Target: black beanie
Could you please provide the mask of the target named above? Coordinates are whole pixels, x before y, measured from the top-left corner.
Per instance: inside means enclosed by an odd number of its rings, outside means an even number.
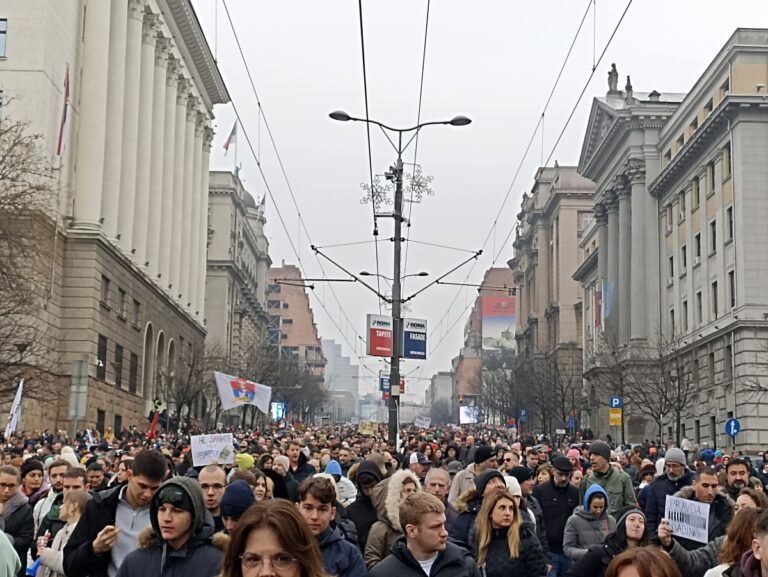
[[[504,481],[504,476],[496,469],[492,468],[484,471],[475,477],[475,486],[479,497],[482,498],[484,490],[489,482],[494,478],[498,478]]]
[[[228,486],[225,491],[220,503],[221,515],[226,517],[239,518],[255,501],[255,497],[253,491],[246,481],[242,480],[237,480]]]
[[[481,446],[476,449],[474,456],[474,463],[477,464],[483,463],[495,455],[495,451],[489,446]]]
[[[44,471],[44,467],[42,462],[35,458],[29,458],[21,465],[20,470],[22,480],[26,475],[32,471],[36,470],[42,472]]]
[[[533,477],[532,471],[526,467],[518,466],[513,468],[509,471],[509,475],[517,479],[518,482],[522,484],[523,482],[527,481]]]

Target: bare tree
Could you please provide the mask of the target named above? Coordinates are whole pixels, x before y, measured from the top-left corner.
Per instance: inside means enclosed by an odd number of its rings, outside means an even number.
[[[56,183],[53,170],[42,151],[43,137],[31,133],[27,124],[10,119],[0,113],[0,397],[8,398],[21,376],[26,379],[25,395],[32,398],[45,395],[49,397],[53,345],[46,317],[47,300],[49,296],[51,272],[54,257],[52,248],[57,230],[50,208],[56,197]]]

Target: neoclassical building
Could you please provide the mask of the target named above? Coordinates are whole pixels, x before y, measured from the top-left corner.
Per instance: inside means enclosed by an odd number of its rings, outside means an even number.
[[[676,361],[669,382],[673,388],[691,383],[694,389],[685,396],[680,433],[698,447],[705,443],[720,448],[756,449],[768,441],[768,414],[763,406],[761,389],[768,389],[768,260],[766,158],[768,154],[768,107],[765,100],[768,81],[768,30],[737,29],[687,94],[634,93],[629,82],[623,92],[614,86],[604,98],[595,99],[581,153],[579,172],[596,183],[594,247],[574,276],[585,286],[585,298],[595,297],[591,314],[585,318],[585,349],[607,342],[615,348],[619,362],[648,359],[648,352],[662,350]],[[659,433],[640,419],[628,422],[629,441],[642,441],[642,437]],[[600,363],[585,356],[586,384],[601,371]],[[728,418],[740,419],[741,431],[734,441],[724,430]],[[667,418],[663,424],[663,440],[676,437],[676,424]],[[608,399],[590,398],[585,405],[595,408]]]
[[[30,401],[23,426],[63,427],[71,422],[68,408],[73,370],[84,376],[79,393],[87,398],[84,414],[77,415],[80,427],[142,425],[153,397],[164,397],[164,386],[178,375],[182,362],[204,342],[206,257],[208,222],[208,174],[214,104],[229,102],[229,96],[189,0],[69,0],[22,2],[0,0],[0,17],[5,22],[5,53],[0,61],[0,86],[9,103],[2,114],[30,123],[30,129],[42,135],[58,179],[54,229],[52,284],[49,301],[41,313],[49,324],[57,386],[45,404]]]

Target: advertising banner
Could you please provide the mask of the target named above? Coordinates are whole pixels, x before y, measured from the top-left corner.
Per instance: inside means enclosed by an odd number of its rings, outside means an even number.
[[[367,315],[366,330],[367,354],[373,356],[391,357],[393,353],[393,326],[391,317],[370,314]]]
[[[622,408],[611,408],[609,416],[609,426],[622,426]]]
[[[390,376],[388,372],[379,371],[379,390],[383,393],[390,394]],[[405,385],[405,379],[401,375],[400,382],[400,386],[399,393],[404,395],[406,390]],[[397,396],[397,391],[394,395]]]
[[[426,360],[427,356],[427,321],[420,319],[403,319],[402,323],[403,327],[403,346],[402,357],[408,359]]]
[[[489,351],[515,351],[516,306],[517,302],[515,296],[483,296],[482,301],[482,349]]]

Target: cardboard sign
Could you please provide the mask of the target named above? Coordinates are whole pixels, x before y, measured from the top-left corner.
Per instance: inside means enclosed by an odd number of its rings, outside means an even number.
[[[414,420],[414,425],[417,427],[424,428],[428,429],[431,424],[431,417],[427,416],[416,416]]]
[[[358,431],[361,435],[374,436],[376,435],[376,424],[370,421],[360,420],[358,426]]]
[[[230,432],[220,434],[198,435],[191,436],[191,447],[193,466],[203,466],[211,464],[218,464],[222,465],[234,463],[234,455],[233,436]]]
[[[674,536],[690,539],[705,544],[709,542],[708,532],[709,504],[671,496],[666,496],[665,517],[670,523]]]

